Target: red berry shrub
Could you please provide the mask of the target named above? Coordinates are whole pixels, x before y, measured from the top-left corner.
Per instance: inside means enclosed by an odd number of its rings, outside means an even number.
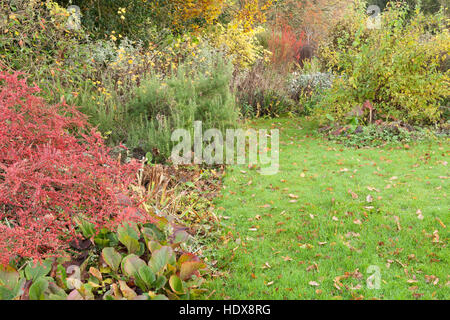
[[[46,105],[42,99],[36,95],[40,90],[36,87],[29,87],[19,74],[8,74],[0,71],[0,264],[7,264],[10,260],[17,257],[39,259],[51,256],[60,256],[68,246],[69,241],[76,237],[76,226],[75,219],[85,219],[99,228],[115,226],[126,218],[127,214],[137,211],[124,207],[119,198],[128,194],[128,185],[134,182],[139,163],[122,164],[110,156],[102,138],[94,129],[88,127],[85,116],[74,108],[64,104],[52,106]]]

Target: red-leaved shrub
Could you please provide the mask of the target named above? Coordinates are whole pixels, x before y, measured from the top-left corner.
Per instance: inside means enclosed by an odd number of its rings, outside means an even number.
[[[294,61],[298,61],[300,57],[300,50],[304,44],[305,33],[302,31],[298,37],[293,30],[289,25],[284,25],[281,29],[281,33],[278,33],[273,30],[272,35],[268,42],[269,49],[272,53],[272,64],[279,67],[285,66],[290,63]]]
[[[85,219],[99,228],[105,227],[112,228],[125,219],[137,218],[126,216],[134,211],[124,207],[119,199],[125,195],[129,195],[128,186],[134,182],[139,163],[122,164],[108,155],[109,151],[100,135],[87,125],[86,118],[75,108],[64,104],[52,106],[46,105],[42,99],[36,95],[40,90],[36,87],[30,87],[18,72],[13,75],[0,71],[0,264],[7,264],[11,258],[17,257],[39,259],[51,256],[59,256],[68,246],[68,242],[76,237],[76,226],[75,219]]]

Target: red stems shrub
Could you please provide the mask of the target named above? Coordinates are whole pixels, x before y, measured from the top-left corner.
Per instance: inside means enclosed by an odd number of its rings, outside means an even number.
[[[299,60],[300,56],[300,50],[304,44],[305,33],[302,31],[298,37],[293,30],[289,25],[284,25],[281,29],[281,33],[276,33],[274,28],[271,37],[268,42],[269,49],[272,53],[272,64],[279,67],[284,66],[292,62]]]
[[[136,215],[132,217],[127,216],[137,212],[121,205],[120,196],[129,195],[128,186],[134,182],[140,164],[135,161],[125,165],[109,156],[109,151],[100,135],[93,128],[89,128],[85,117],[76,108],[63,104],[52,106],[46,105],[37,94],[40,88],[28,86],[20,74],[10,74],[0,71],[0,264],[8,264],[11,258],[29,258],[38,259],[63,255],[63,250],[68,248],[68,243],[76,237],[76,219],[84,219],[92,223],[98,228],[112,228],[125,219],[136,219]]]

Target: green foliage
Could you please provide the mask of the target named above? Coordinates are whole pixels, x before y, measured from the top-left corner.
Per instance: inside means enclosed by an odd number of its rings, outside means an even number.
[[[249,69],[235,75],[233,81],[234,89],[241,112],[244,117],[261,117],[265,116],[272,117],[277,117],[284,114],[299,113],[298,106],[294,100],[290,98],[285,86],[285,76],[273,68],[267,66],[262,60],[260,60]]]
[[[241,113],[246,117],[270,117],[272,118],[293,113],[298,111],[296,107],[296,103],[288,97],[274,90],[269,90],[265,91],[261,90],[257,90],[251,98],[253,104],[249,104],[249,103],[244,100],[241,105]],[[247,101],[251,100],[247,98]]]
[[[82,0],[74,3],[70,0],[57,0],[62,6],[67,7],[72,4],[79,6],[81,10],[83,27],[95,38],[102,39],[105,34],[108,35],[115,33],[134,40],[139,40],[148,41],[151,35],[151,30],[156,26],[166,26],[170,24],[169,15],[163,13],[169,8],[162,6],[154,6],[148,3],[160,1],[152,1],[106,0]]]
[[[161,240],[152,230],[156,227],[150,224],[138,225],[125,222],[116,233],[108,231],[122,242],[111,247],[96,246],[89,251],[89,258],[80,266],[72,265],[67,268],[63,267],[71,264],[67,259],[48,259],[38,263],[27,262],[24,269],[19,271],[10,266],[0,266],[0,300],[9,300],[27,296],[31,300],[70,300],[79,299],[83,300],[100,299],[110,300],[137,299],[143,300],[162,299],[190,299],[204,291],[198,287],[204,282],[198,270],[206,269],[206,265],[195,255],[184,252],[181,248],[182,242],[175,240],[169,240],[165,235]],[[137,240],[138,246],[131,245],[129,239]],[[24,286],[26,280],[30,280],[31,284],[28,288]]]
[[[389,125],[376,125],[372,124],[365,126],[361,126],[353,127],[349,126],[345,128],[346,130],[341,133],[336,135],[330,134],[326,137],[330,140],[337,142],[349,147],[356,147],[358,148],[370,146],[372,147],[386,145],[386,144],[411,143],[417,141],[430,140],[438,138],[431,130],[425,128],[417,127],[409,130],[398,125],[398,124],[393,123]]]
[[[82,30],[69,30],[67,26],[69,13],[52,1],[46,1],[41,3],[37,1],[30,1],[16,2],[16,5],[9,5],[2,2],[0,9],[0,65],[11,70],[16,70],[27,73],[30,79],[38,85],[49,99],[60,98],[58,90],[67,87],[68,92],[75,91],[76,83],[83,83],[86,74],[92,73],[93,69],[89,63],[90,53],[85,43],[86,36]]]
[[[10,266],[0,266],[0,300],[10,300],[14,298],[19,295],[21,289],[25,283],[26,280],[23,276],[21,279],[19,272]]]
[[[333,75],[330,73],[326,73],[318,72],[308,73],[308,69],[304,69],[302,73],[295,72],[291,74],[287,84],[290,95],[294,100],[299,102],[303,107],[305,113],[310,114],[315,106],[317,102],[322,91],[331,87],[333,79]]]
[[[209,65],[205,60],[202,67],[186,63],[174,74],[162,80],[158,75],[154,75],[142,81],[139,87],[134,89],[131,100],[122,105],[118,102],[115,109],[110,109],[106,106],[89,104],[83,109],[86,113],[96,118],[103,132],[110,131],[109,139],[114,144],[123,142],[131,149],[143,156],[148,152],[152,152],[153,161],[163,161],[169,157],[172,148],[171,135],[174,130],[183,128],[193,130],[193,121],[203,121],[203,129],[215,128],[222,130],[235,127],[238,119],[238,112],[235,106],[235,99],[229,88],[229,84],[231,76],[231,67],[222,60],[219,56],[215,56]]]
[[[409,6],[409,11],[413,12],[416,6],[420,4],[422,11],[427,14],[429,13],[434,14],[432,13],[437,13],[441,8],[442,7],[446,5],[446,0],[401,0],[404,2]],[[392,0],[370,0],[372,1],[368,1],[368,5],[375,5],[379,6],[381,10],[384,10],[388,4],[388,2],[395,2]],[[396,1],[399,2],[401,1]]]
[[[345,36],[336,38],[343,44],[338,46],[333,58],[328,61],[341,76],[334,79],[332,88],[326,91],[322,100],[318,103],[316,115],[323,122],[328,122],[327,115],[331,115],[335,120],[342,121],[356,114],[368,121],[368,108],[361,114],[361,106],[369,102],[373,107],[375,116],[384,120],[391,119],[413,124],[430,124],[441,120],[441,106],[450,93],[449,78],[449,71],[442,70],[442,64],[450,50],[450,37],[445,18],[440,14],[433,16],[426,16],[417,10],[410,20],[406,19],[407,10],[401,6],[400,8],[391,8],[382,15],[382,28],[370,30],[370,36],[366,37],[365,22],[359,25],[359,29],[351,37]],[[376,119],[371,115],[370,120]]]
[[[208,29],[204,36],[216,48],[222,49],[228,57],[231,57],[234,65],[240,69],[247,69],[260,59],[268,59],[270,52],[264,49],[258,40],[257,35],[266,31],[261,27],[246,31],[243,27],[232,23],[225,26],[218,24]]]

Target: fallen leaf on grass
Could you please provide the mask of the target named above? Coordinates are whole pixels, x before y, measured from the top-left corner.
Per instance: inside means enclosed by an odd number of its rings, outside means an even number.
[[[400,232],[402,228],[401,227],[400,222],[400,218],[398,216],[394,216],[394,219],[397,225],[397,228]]]
[[[353,199],[357,199],[358,197],[358,195],[351,190],[349,189],[348,191],[349,195],[350,193]]]
[[[380,192],[380,190],[370,186],[369,186],[366,188],[370,191]]]
[[[438,230],[435,230],[433,233],[433,238],[432,242],[435,243],[439,243],[440,241]]]
[[[440,220],[437,216],[436,219],[440,225],[444,228],[446,228],[446,226],[441,220],[441,218]]]
[[[417,214],[417,218],[420,220],[423,220],[424,219],[424,215],[423,217],[421,210],[419,208],[416,213]]]
[[[312,286],[319,286],[320,284],[315,281],[310,281],[308,284]]]

